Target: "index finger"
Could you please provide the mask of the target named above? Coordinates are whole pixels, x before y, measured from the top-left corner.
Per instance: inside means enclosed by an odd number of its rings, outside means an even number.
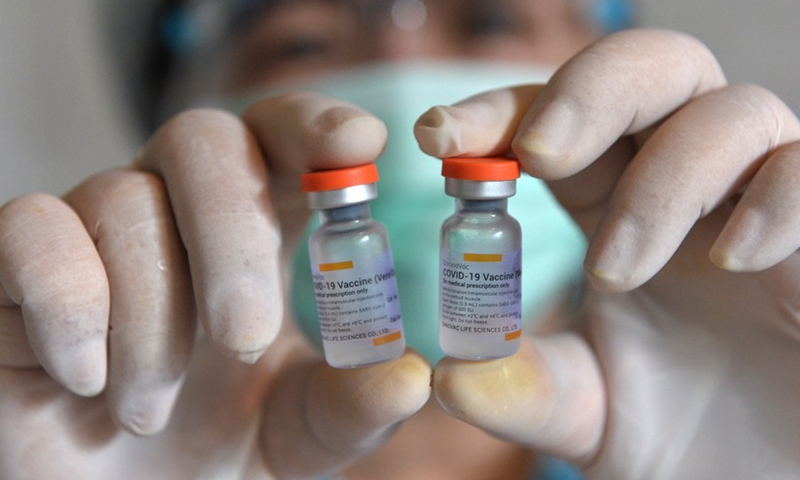
[[[575,174],[596,160],[621,137],[642,131],[655,124],[692,98],[725,85],[725,77],[713,54],[699,41],[685,34],[667,31],[638,29],[621,32],[602,39],[575,56],[558,70],[545,87],[532,85],[510,89],[505,93],[496,91],[474,96],[450,107],[434,107],[420,117],[414,129],[422,151],[436,157],[492,155],[512,151],[528,173],[546,180],[561,179]]]
[[[725,77],[713,54],[698,40],[682,33],[656,30],[631,30],[610,36],[589,47],[559,69],[522,119],[512,144],[512,150],[529,173],[547,180],[568,177],[582,170],[609,149],[620,137],[637,133],[655,124],[692,98],[725,85]]]
[[[180,235],[187,251],[200,320],[206,332],[223,351],[244,361],[254,362],[271,343],[279,331],[283,310],[283,282],[288,275],[283,271],[282,228],[293,238],[309,216],[299,190],[299,175],[311,168],[333,168],[371,161],[382,152],[383,144],[379,138],[374,152],[352,159],[347,154],[348,139],[355,139],[353,128],[336,129],[336,125],[347,123],[348,115],[330,114],[345,104],[316,96],[288,95],[279,100],[266,102],[247,116],[253,126],[239,118],[221,111],[197,110],[181,114],[159,130],[137,160],[138,165],[161,175],[164,179]],[[328,128],[314,128],[316,122]],[[357,111],[362,118],[366,112]]]
[[[77,214],[59,199],[43,194],[34,194],[16,199],[0,208],[0,292],[0,332],[5,337],[1,342],[0,365],[27,367],[35,365],[32,353],[52,378],[73,392],[85,396],[94,396],[103,389],[106,381],[106,341],[109,313],[109,292],[105,269],[93,243]],[[24,317],[25,330],[20,324]],[[21,308],[21,317],[15,305]]]
[[[349,103],[311,92],[293,92],[265,99],[252,105],[244,114],[243,118],[255,134],[269,164],[270,182],[273,191],[271,197],[286,239],[293,244],[302,231],[310,213],[300,192],[300,175],[309,171],[349,167],[372,162],[382,153],[387,141],[386,127],[377,117]]]

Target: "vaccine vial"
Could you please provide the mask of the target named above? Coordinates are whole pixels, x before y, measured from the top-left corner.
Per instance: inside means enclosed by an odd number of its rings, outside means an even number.
[[[455,198],[455,213],[442,224],[441,234],[439,312],[439,341],[442,351],[449,356],[462,359],[477,360],[500,358],[514,354],[518,350],[521,336],[521,229],[519,223],[507,213],[507,199],[516,193],[516,180],[520,175],[519,162],[505,158],[448,158],[443,160],[442,174],[445,178],[445,192]]]
[[[306,194],[309,207],[318,211],[321,225],[309,238],[309,252],[318,314],[325,357],[328,364],[337,368],[354,368],[399,358],[406,348],[394,267],[387,232],[384,226],[370,217],[369,202],[377,197],[378,172],[374,163],[356,167],[307,173],[301,177],[301,187]]]

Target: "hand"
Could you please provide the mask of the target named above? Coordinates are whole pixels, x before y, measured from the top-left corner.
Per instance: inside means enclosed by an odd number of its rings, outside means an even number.
[[[502,360],[480,363],[444,359],[435,370],[434,394],[445,410],[500,437],[577,461],[591,479],[705,479],[794,478],[800,470],[800,418],[797,413],[800,385],[800,187],[800,123],[795,115],[771,93],[753,85],[728,85],[713,55],[695,39],[667,31],[634,30],[610,36],[583,51],[560,69],[546,87],[533,85],[486,93],[453,106],[432,108],[420,118],[414,131],[424,152],[437,157],[514,154],[528,173],[543,179],[591,240],[584,267],[590,283],[576,330],[526,339],[518,355]]]
[[[104,173],[84,182],[61,200],[43,195],[22,196],[0,210],[0,479],[22,479],[209,478],[305,478],[339,468],[384,443],[400,422],[421,407],[429,396],[430,366],[412,351],[396,361],[363,369],[338,371],[327,366],[306,343],[283,311],[286,261],[308,217],[298,177],[309,169],[356,165],[374,160],[383,149],[387,133],[381,122],[354,107],[314,95],[296,94],[266,100],[252,107],[242,119],[209,109],[180,114],[156,133],[131,168]],[[199,335],[195,318],[203,325]]]

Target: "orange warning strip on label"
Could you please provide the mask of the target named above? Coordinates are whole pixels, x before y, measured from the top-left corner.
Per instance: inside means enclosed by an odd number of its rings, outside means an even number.
[[[521,337],[522,331],[521,329],[510,333],[505,334],[505,341],[509,341],[514,340]]]
[[[378,346],[392,342],[398,340],[402,338],[402,331],[398,331],[379,337],[372,339],[373,346]]]
[[[502,262],[502,254],[487,254],[467,253],[463,253],[463,260],[469,262]]]
[[[331,271],[351,269],[354,267],[352,259],[347,261],[333,263],[319,264],[319,271]]]

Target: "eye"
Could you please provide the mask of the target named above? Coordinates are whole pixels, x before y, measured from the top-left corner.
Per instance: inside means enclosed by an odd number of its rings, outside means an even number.
[[[513,35],[519,28],[519,18],[514,9],[499,2],[479,0],[470,3],[464,11],[462,21],[462,34],[468,38],[481,39],[496,36],[504,36]]]
[[[229,83],[233,88],[248,87],[264,82],[280,80],[301,75],[307,75],[348,62],[358,54],[359,44],[357,19],[351,7],[346,8],[341,2],[313,0],[280,3],[262,12],[261,16],[253,21],[245,32],[241,32],[238,43],[233,47],[234,56]]]
[[[316,33],[310,32],[304,34],[282,39],[268,51],[265,55],[270,60],[276,62],[311,61],[322,58],[333,53],[334,48],[329,37],[322,33]]]

